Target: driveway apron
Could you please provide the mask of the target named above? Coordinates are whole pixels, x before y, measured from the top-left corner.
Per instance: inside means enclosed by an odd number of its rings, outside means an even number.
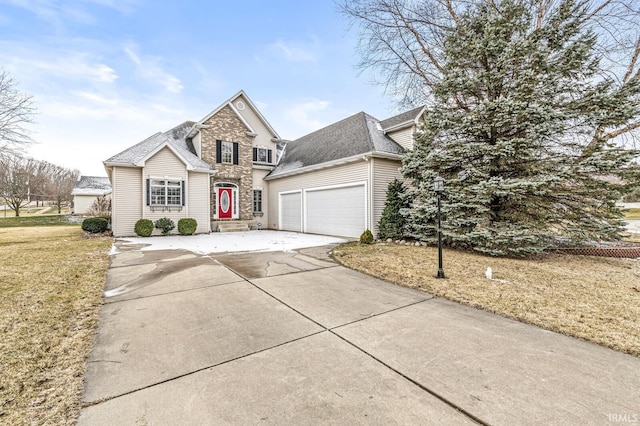
[[[88,359],[80,425],[144,424],[476,424],[599,424],[623,420],[640,422],[640,359],[391,284],[337,265],[327,254],[330,248],[309,248],[292,252],[234,253],[205,256],[183,251],[143,251],[131,246],[112,257],[94,348]]]

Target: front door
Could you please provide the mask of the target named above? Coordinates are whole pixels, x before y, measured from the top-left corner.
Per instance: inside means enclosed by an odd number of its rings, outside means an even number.
[[[233,188],[219,187],[217,190],[217,196],[218,204],[217,202],[218,216],[219,219],[231,219],[233,216]]]

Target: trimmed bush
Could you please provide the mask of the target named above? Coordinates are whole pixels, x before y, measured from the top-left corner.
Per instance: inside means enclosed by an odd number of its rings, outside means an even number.
[[[153,233],[154,225],[152,221],[148,219],[141,219],[136,222],[134,230],[137,235],[141,237],[149,237]]]
[[[178,221],[178,230],[181,235],[190,235],[194,234],[197,228],[197,222],[195,219],[191,218],[183,218]]]
[[[374,237],[370,230],[366,229],[361,235],[360,238],[360,243],[365,244],[372,244],[374,241]]]
[[[83,220],[81,227],[84,231],[91,233],[100,233],[105,232],[108,228],[109,223],[107,219],[103,217],[95,217],[89,218]]]
[[[162,230],[162,234],[165,235],[175,228],[175,223],[170,218],[164,217],[155,221],[154,226],[155,224],[155,227]]]

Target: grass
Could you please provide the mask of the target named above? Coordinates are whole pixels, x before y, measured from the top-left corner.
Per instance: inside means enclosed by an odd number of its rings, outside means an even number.
[[[475,254],[445,249],[443,255],[444,270],[447,279],[437,279],[437,249],[432,247],[420,247],[389,244],[362,245],[357,243],[351,243],[334,250],[334,257],[346,266],[395,283],[412,288],[557,332],[589,341],[640,357],[640,260],[603,258],[563,255],[551,255],[533,260],[523,260],[487,257]],[[488,266],[492,268],[494,280],[486,279],[485,272]]]
[[[69,216],[56,214],[54,215],[30,215],[15,217],[9,217],[5,218],[0,215],[0,228],[31,227],[56,226],[72,226],[77,227],[79,222],[73,222],[69,220]]]
[[[640,221],[640,208],[631,208],[627,209],[623,210],[624,215],[624,219],[639,219]]]
[[[112,243],[112,238],[82,238],[83,233],[79,227],[29,227],[0,229],[0,345],[0,364],[2,368],[0,387],[0,424],[75,424],[79,412],[85,362],[91,347],[108,264],[108,251]]]

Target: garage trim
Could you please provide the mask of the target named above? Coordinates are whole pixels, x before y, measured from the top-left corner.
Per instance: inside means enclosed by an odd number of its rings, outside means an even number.
[[[308,203],[307,201],[308,193],[312,192],[336,189],[355,187],[362,187],[364,192],[363,193],[364,197],[363,222],[366,229],[370,229],[369,219],[369,198],[368,185],[367,181],[358,181],[356,182],[348,182],[350,183],[332,185],[305,189],[303,191],[303,232],[308,232]]]
[[[303,206],[304,202],[304,196],[301,189],[297,190],[278,192],[278,228],[283,230],[283,196],[294,194],[300,194],[301,203],[300,208],[300,229],[296,230],[296,232],[302,232],[304,228],[304,210]]]

